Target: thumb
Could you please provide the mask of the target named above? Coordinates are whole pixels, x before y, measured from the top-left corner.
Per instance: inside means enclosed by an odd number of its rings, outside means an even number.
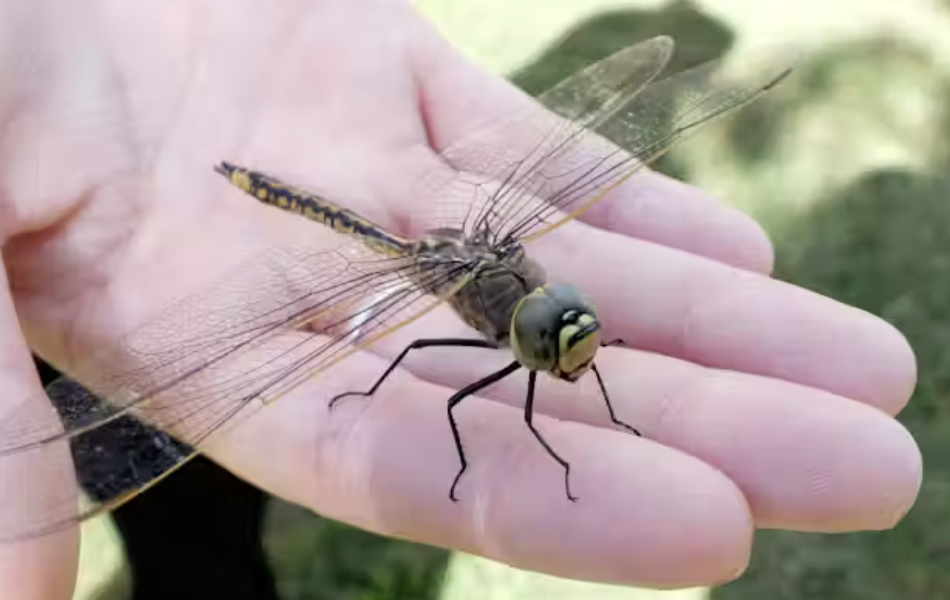
[[[43,513],[42,506],[37,506],[37,499],[49,498],[55,506],[70,494],[75,498],[78,492],[68,444],[63,442],[54,448],[33,449],[11,454],[4,453],[9,438],[16,437],[18,423],[57,425],[60,419],[44,394],[29,351],[22,334],[10,291],[6,270],[0,270],[0,532],[19,530],[23,522]],[[20,541],[0,540],[0,598],[16,598],[20,600],[67,600],[72,597],[77,572],[79,543],[78,528],[72,527],[48,536]]]

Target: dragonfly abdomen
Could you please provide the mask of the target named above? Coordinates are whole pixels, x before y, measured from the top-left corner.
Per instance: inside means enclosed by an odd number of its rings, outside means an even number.
[[[215,170],[226,177],[230,182],[262,202],[290,212],[294,212],[331,228],[335,231],[360,238],[370,249],[393,256],[406,256],[410,251],[410,242],[387,231],[382,227],[351,210],[342,207],[330,201],[301,189],[284,183],[263,173],[243,168],[223,161]]]

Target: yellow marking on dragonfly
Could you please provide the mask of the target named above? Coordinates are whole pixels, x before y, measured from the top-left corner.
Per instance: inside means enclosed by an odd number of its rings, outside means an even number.
[[[219,172],[224,175],[235,185],[247,193],[267,204],[298,214],[327,226],[339,233],[357,237],[370,249],[390,256],[401,257],[410,255],[412,242],[390,232],[381,226],[351,210],[302,189],[287,184],[261,173],[224,162],[218,168]]]

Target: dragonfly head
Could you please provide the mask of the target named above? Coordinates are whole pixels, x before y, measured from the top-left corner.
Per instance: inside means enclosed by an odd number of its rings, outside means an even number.
[[[592,305],[585,299],[575,287],[564,284],[547,284],[526,295],[518,304],[512,316],[510,341],[512,349],[518,361],[528,369],[548,371],[560,379],[575,381],[588,371],[599,348],[599,323]]]

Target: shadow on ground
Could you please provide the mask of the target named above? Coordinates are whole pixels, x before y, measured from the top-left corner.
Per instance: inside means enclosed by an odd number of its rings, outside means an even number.
[[[450,553],[440,549],[386,538],[326,519],[320,519],[302,509],[281,503],[273,507],[265,543],[271,560],[281,597],[287,600],[383,600],[405,598],[425,600],[438,598]]]

